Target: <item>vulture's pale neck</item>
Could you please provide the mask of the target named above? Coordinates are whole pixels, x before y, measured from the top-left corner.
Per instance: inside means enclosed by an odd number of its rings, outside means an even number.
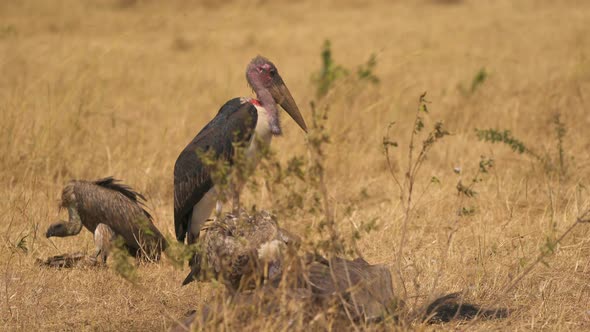
[[[74,203],[72,203],[68,205],[69,221],[64,223],[64,224],[66,231],[66,235],[63,236],[65,236],[78,235],[81,230],[83,225],[82,224],[80,216],[76,208]]]

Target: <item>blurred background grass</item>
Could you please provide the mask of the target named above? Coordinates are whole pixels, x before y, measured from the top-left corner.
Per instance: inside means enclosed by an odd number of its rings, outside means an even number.
[[[180,151],[230,97],[252,95],[244,79],[245,64],[259,53],[275,62],[308,122],[311,116],[308,102],[316,100],[320,107],[329,106],[328,130],[332,138],[326,156],[327,184],[339,224],[345,233],[362,221],[376,220],[380,231],[363,236],[358,246],[370,263],[394,264],[402,214],[398,192],[388,172],[381,142],[390,121],[397,121],[392,134],[401,147],[407,146],[418,97],[427,90],[430,110],[426,125],[441,119],[452,134],[431,152],[417,184],[419,193],[428,188],[417,205],[409,229],[402,271],[411,295],[421,301],[439,274],[439,292],[466,290],[469,298],[483,303],[496,300],[499,290],[536,256],[548,237],[555,237],[587,204],[590,169],[587,101],[590,97],[590,4],[583,1],[420,1],[199,1],[50,1],[0,2],[0,196],[0,264],[0,318],[8,329],[25,330],[41,328],[53,330],[163,329],[190,308],[203,304],[215,290],[205,283],[179,288],[186,271],[174,269],[168,262],[141,268],[139,285],[130,285],[110,270],[44,270],[34,266],[34,258],[93,248],[91,233],[83,231],[80,236],[49,241],[42,237],[47,226],[59,217],[56,203],[64,184],[71,178],[93,179],[113,175],[146,195],[157,226],[165,233],[173,234],[172,196],[173,164]],[[581,329],[589,326],[587,284],[590,247],[587,230],[579,229],[546,265],[538,268],[500,302],[518,310],[506,321],[476,323],[475,329]],[[568,131],[563,143],[568,176],[561,181],[532,158],[511,152],[508,147],[478,142],[474,128],[505,128],[538,152],[554,157],[557,148],[552,118],[558,112]],[[333,60],[353,73],[375,53],[377,85],[347,77],[336,81],[327,96],[318,101],[312,75],[321,68],[323,41],[330,40]],[[478,196],[468,202],[475,212],[467,217],[457,217],[457,181],[470,182],[482,155],[495,159],[495,168],[477,184]],[[272,142],[281,162],[306,153],[305,136],[288,117],[283,116],[284,135]],[[306,226],[318,223],[321,215],[304,210],[282,217],[281,224],[304,235]],[[246,193],[244,201],[262,208],[273,208],[263,193]],[[403,171],[407,155],[403,148],[393,151],[396,167]],[[472,83],[483,68],[486,78],[472,90]],[[441,258],[451,231],[454,235],[444,262]],[[434,175],[441,183],[428,185]],[[457,328],[453,323],[440,328]],[[464,174],[452,172],[458,166]]]

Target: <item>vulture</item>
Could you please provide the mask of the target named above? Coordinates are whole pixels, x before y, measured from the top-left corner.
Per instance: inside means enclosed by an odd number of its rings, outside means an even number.
[[[239,216],[228,214],[223,218],[217,218],[204,224],[202,230],[205,234],[202,240],[202,257],[199,263],[200,269],[188,275],[183,284],[189,283],[194,277],[203,280],[214,279],[222,281],[231,292],[254,287],[257,282],[256,278],[266,276],[266,279],[277,282],[281,275],[282,265],[282,257],[287,249],[297,249],[301,242],[300,238],[284,229],[280,228],[274,216],[264,210],[251,216],[242,210]]]
[[[52,223],[46,233],[46,237],[65,237],[79,234],[83,226],[94,234],[95,250],[94,257],[105,262],[115,239],[120,237],[125,248],[130,255],[150,260],[158,260],[167,243],[163,236],[153,223],[153,218],[145,209],[145,197],[113,177],[108,177],[94,181],[72,180],[63,188],[60,207],[68,210],[69,220]]]

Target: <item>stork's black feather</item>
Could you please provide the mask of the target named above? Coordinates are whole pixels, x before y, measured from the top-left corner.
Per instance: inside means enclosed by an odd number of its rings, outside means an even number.
[[[176,161],[174,172],[174,207],[175,229],[177,240],[183,242],[186,236],[193,208],[214,185],[211,176],[210,171],[199,157],[212,150],[214,159],[227,161],[231,164],[234,152],[233,143],[249,142],[257,124],[257,111],[254,105],[239,98],[234,98],[225,103],[220,109],[214,119],[209,122],[183,150]]]

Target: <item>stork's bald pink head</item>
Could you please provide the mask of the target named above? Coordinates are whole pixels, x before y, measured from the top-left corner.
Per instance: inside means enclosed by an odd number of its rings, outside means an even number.
[[[293,119],[303,130],[307,132],[307,128],[304,120],[290,92],[281,78],[275,65],[269,60],[261,56],[257,56],[248,64],[246,72],[246,77],[248,82],[265,108],[269,108],[271,112],[276,113],[276,104],[278,103]],[[280,134],[280,129],[277,114],[271,114],[271,128],[273,128],[273,133]]]
[[[272,62],[265,58],[261,56],[257,56],[250,62],[247,68],[246,75],[247,80],[250,86],[256,91],[256,89],[264,88],[269,89],[271,86],[274,75],[278,76],[277,70],[275,66]]]

